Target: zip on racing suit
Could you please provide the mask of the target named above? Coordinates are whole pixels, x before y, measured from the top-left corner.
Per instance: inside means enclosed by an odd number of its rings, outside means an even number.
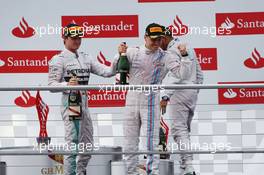
[[[135,93],[131,90],[127,93],[126,102],[126,107],[124,115],[127,118],[124,122],[124,133],[125,137],[124,150],[126,152],[136,152],[138,151],[140,131],[141,130],[143,145],[145,151],[158,151],[160,120],[160,109],[159,105],[160,97],[159,92],[149,91],[151,92],[138,92],[137,89]],[[128,48],[127,52],[127,56],[130,63],[130,71],[129,73],[130,77],[129,81],[130,85],[159,85],[169,70],[172,72],[180,79],[187,79],[189,75],[191,61],[187,59],[180,62],[167,53],[160,49],[154,52],[152,52],[144,46],[137,48]],[[124,157],[127,163],[127,169],[128,175],[138,175],[139,173],[138,162],[139,164],[138,156],[132,154],[124,155]],[[159,155],[155,154],[156,155],[147,155],[146,170],[148,174],[159,175]]]
[[[168,115],[171,119],[172,126],[171,131],[174,140],[178,145],[179,148],[181,144],[187,145],[185,146],[190,146],[190,128],[191,122],[193,117],[198,95],[199,90],[193,89],[180,89],[176,90],[166,90],[163,94],[162,92],[162,97],[167,96],[170,100],[170,104],[168,107]],[[163,84],[203,84],[203,74],[199,63],[197,59],[193,49],[187,49],[188,54],[192,59],[192,64],[190,72],[191,76],[186,80],[182,80],[177,77],[170,71],[167,76],[164,80]],[[180,157],[181,161],[180,162],[180,166],[182,170],[183,174],[192,173],[194,170],[192,166],[192,162],[193,158],[192,154],[181,154]],[[167,47],[167,51],[176,56],[180,56],[180,59],[184,59],[183,58],[176,47],[182,42],[177,38],[175,38],[169,43]]]
[[[66,80],[71,78],[71,74],[76,74],[80,85],[87,85],[89,81],[90,73],[93,73],[105,77],[109,77],[115,75],[115,67],[116,63],[115,60],[111,67],[107,67],[100,64],[89,55],[82,52],[79,52],[76,54],[66,49],[59,54],[53,57],[49,64],[49,71],[48,84],[51,86],[66,86],[67,84]],[[85,145],[93,145],[93,127],[91,118],[88,110],[87,97],[87,93],[81,90],[82,104],[82,113],[81,111],[82,119],[80,120],[75,120],[71,121],[69,120],[68,101],[69,91],[62,91],[61,108],[61,112],[64,123],[66,144],[69,145],[75,144],[74,145],[82,144]],[[77,172],[77,175],[85,175],[88,162],[91,157],[90,155],[67,155],[64,159],[64,171],[65,175],[75,175]]]

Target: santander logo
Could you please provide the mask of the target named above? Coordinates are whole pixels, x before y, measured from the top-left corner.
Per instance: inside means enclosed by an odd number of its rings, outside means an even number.
[[[83,28],[84,34],[84,38],[110,38],[131,37],[138,37],[139,35],[138,22],[138,15],[107,15],[103,16],[62,16],[61,21],[62,19],[62,27],[66,26],[70,23],[74,23],[79,25]]]
[[[89,90],[87,93],[88,99],[87,97],[89,107],[121,107],[125,106],[126,96],[126,91],[122,91],[112,90],[106,93],[105,91],[95,90]]]
[[[21,51],[15,50],[13,51],[0,51],[0,73],[44,73],[48,72],[48,63],[51,58],[55,55],[59,53],[60,51],[53,50],[43,51],[31,50],[33,51]]]
[[[178,15],[177,15],[173,21],[173,24],[170,26],[169,26],[172,32],[172,35],[175,36],[182,36],[188,34],[189,30],[188,26],[184,24],[183,23],[181,19],[180,19]]]
[[[237,93],[232,90],[234,89],[227,89],[227,91],[222,95],[226,98],[235,98],[237,95]]]
[[[249,68],[253,69],[257,69],[262,68],[264,67],[264,59],[260,54],[256,48],[255,48],[252,53],[252,57],[248,58],[244,61],[244,65]]]
[[[217,62],[217,48],[196,48],[194,49],[197,57],[198,61],[200,64],[202,70],[216,70],[218,69]]]
[[[227,17],[225,21],[221,24],[221,27],[225,29],[231,29],[235,27],[235,24]]]
[[[255,34],[253,35],[260,34],[264,34],[264,20],[263,15],[264,17],[264,12],[246,12],[242,13],[217,13],[216,15],[216,19],[217,35],[250,35]]]
[[[31,37],[35,34],[35,30],[31,27],[29,26],[27,22],[24,18],[23,16],[22,19],[17,27],[16,27],[12,30],[12,34],[17,37],[22,38],[27,38]]]
[[[22,95],[16,98],[15,101],[14,101],[17,106],[24,107],[30,107],[35,106],[36,102],[36,98],[31,96],[30,92],[27,89],[26,91],[22,91]]]
[[[87,90],[88,100],[88,106],[91,107],[121,107],[125,106],[126,92],[127,91],[123,91],[113,90],[107,92],[99,90],[89,90],[88,92]],[[112,63],[105,57],[101,51],[100,51],[98,55],[97,56],[97,60],[99,63],[108,67],[110,67]],[[115,78],[116,78],[115,80],[116,82],[120,81],[118,77],[119,74],[117,74]]]
[[[106,59],[102,52],[100,51],[98,55],[97,54],[97,59],[100,63],[109,67],[111,66],[111,62],[107,60]]]
[[[264,88],[233,88],[231,89],[218,89],[218,100],[219,104],[263,104],[264,102]],[[262,84],[264,83],[263,81],[258,81],[256,82],[221,82],[218,84],[252,84],[250,83],[259,84],[257,83]]]

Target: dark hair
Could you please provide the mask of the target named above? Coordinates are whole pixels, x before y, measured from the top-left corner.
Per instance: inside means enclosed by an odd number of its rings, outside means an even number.
[[[164,32],[165,36],[173,37],[172,34],[173,26],[170,26],[162,28],[164,29]]]

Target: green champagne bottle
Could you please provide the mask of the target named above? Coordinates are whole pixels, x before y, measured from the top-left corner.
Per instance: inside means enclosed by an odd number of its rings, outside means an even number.
[[[127,77],[127,76],[129,72],[130,66],[126,53],[121,53],[121,54],[118,61],[117,68],[117,73],[121,74],[120,75],[120,82],[116,83],[119,84],[124,84],[122,85],[128,84]]]
[[[81,96],[80,91],[76,90],[71,90],[69,94],[68,102],[69,108],[68,106],[69,110],[69,119],[70,121],[75,120],[81,120],[82,112],[82,100]]]
[[[82,99],[81,92],[78,90],[71,90],[68,97],[68,103],[69,119],[70,121],[77,120],[81,120],[82,118]],[[77,77],[77,75],[73,72],[72,71],[72,76],[70,77]]]
[[[166,134],[163,128],[161,126],[160,128],[160,133],[159,131],[160,136],[159,147],[159,151],[162,152],[166,152],[167,150]],[[160,154],[160,159],[169,159],[170,157],[170,155],[168,154]]]

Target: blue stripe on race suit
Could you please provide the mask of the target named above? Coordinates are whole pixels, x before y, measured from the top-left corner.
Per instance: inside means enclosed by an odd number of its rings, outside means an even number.
[[[148,149],[149,151],[153,151],[153,142],[154,136],[153,132],[155,116],[155,94],[153,94],[152,91],[148,98],[148,127],[147,127],[149,132],[148,133]],[[161,68],[159,68],[155,67],[154,72],[152,78],[151,84],[158,84]],[[153,155],[149,155],[150,159],[147,166],[147,171],[148,175],[151,175],[152,173],[152,169],[154,158],[154,156]],[[162,57],[163,56],[161,52],[157,59],[158,60],[160,60]]]
[[[155,110],[154,101],[155,95],[153,94],[151,94],[151,99],[152,113],[152,117],[151,115],[152,119],[152,124],[151,122],[152,126],[151,135],[152,140],[151,147],[151,151],[153,151],[153,146],[154,132],[154,127],[155,119],[154,115],[155,117],[154,108]],[[154,156],[155,155],[151,155],[151,158],[150,163],[151,161],[151,166],[153,166]],[[152,172],[151,173],[152,175]]]
[[[76,136],[75,134],[76,138],[74,138],[74,140],[75,142],[73,143],[78,144],[79,144],[79,134],[80,124],[80,120],[73,120],[76,132]],[[75,151],[78,151],[78,146],[76,145],[77,146],[77,150]]]
[[[154,124],[153,119],[154,113],[152,103],[153,103],[153,99],[151,98],[153,98],[152,91],[148,97],[148,120],[147,125],[148,131],[147,129],[148,137],[148,151],[152,151],[153,149],[153,136],[152,132],[153,130],[152,126],[153,128],[153,122]],[[148,155],[149,158],[147,168],[147,174],[150,175],[152,169],[153,159],[153,155]],[[152,78],[152,82],[151,83],[153,82],[154,84],[155,80],[156,70],[155,68],[154,71]]]
[[[148,122],[150,121],[150,110],[151,112],[150,107],[150,96],[148,96],[148,112],[147,127],[147,133],[148,137],[147,140],[148,138],[147,143],[147,149],[150,150],[150,137],[149,136],[150,126]]]
[[[73,136],[71,144],[75,144],[76,147],[73,148],[76,148],[77,146],[77,149],[72,150],[72,146],[70,145],[69,144],[70,148],[69,150],[73,153],[77,153],[78,149],[77,151],[78,147],[77,145],[79,142],[79,121],[77,120],[73,120],[75,121],[69,121],[72,122],[73,128],[72,127],[73,132],[72,130],[73,135],[71,136]],[[72,160],[71,159],[70,170],[71,168],[70,173],[71,171],[70,175],[76,175],[76,160],[77,154],[72,154],[71,158]]]
[[[148,128],[147,132],[148,136],[148,141],[147,143],[148,151],[152,150],[151,149],[151,129],[152,131],[151,126],[151,114],[152,116],[151,111],[152,113],[151,106],[151,97],[149,94],[148,99],[148,113],[147,128]],[[150,171],[152,166],[152,162],[149,160],[148,160],[147,169],[147,173],[148,175]],[[148,155],[148,159],[149,159],[150,155]]]
[[[151,105],[153,106],[152,111],[153,109],[153,114],[152,119],[153,117],[152,122],[152,129],[153,127],[152,134],[152,135],[153,140],[155,136],[153,132],[154,132],[155,122],[159,122],[160,121],[155,121],[155,117],[154,113],[155,109],[155,98],[156,98],[155,94],[152,94],[152,103]],[[157,71],[157,76],[155,77],[157,82],[158,81],[159,81],[158,79],[160,75],[160,68],[158,68]],[[152,143],[151,147],[152,145],[151,151],[152,151],[154,150],[153,145],[154,147],[153,143]],[[152,154],[151,161],[152,159],[152,164],[153,162],[154,157]]]

